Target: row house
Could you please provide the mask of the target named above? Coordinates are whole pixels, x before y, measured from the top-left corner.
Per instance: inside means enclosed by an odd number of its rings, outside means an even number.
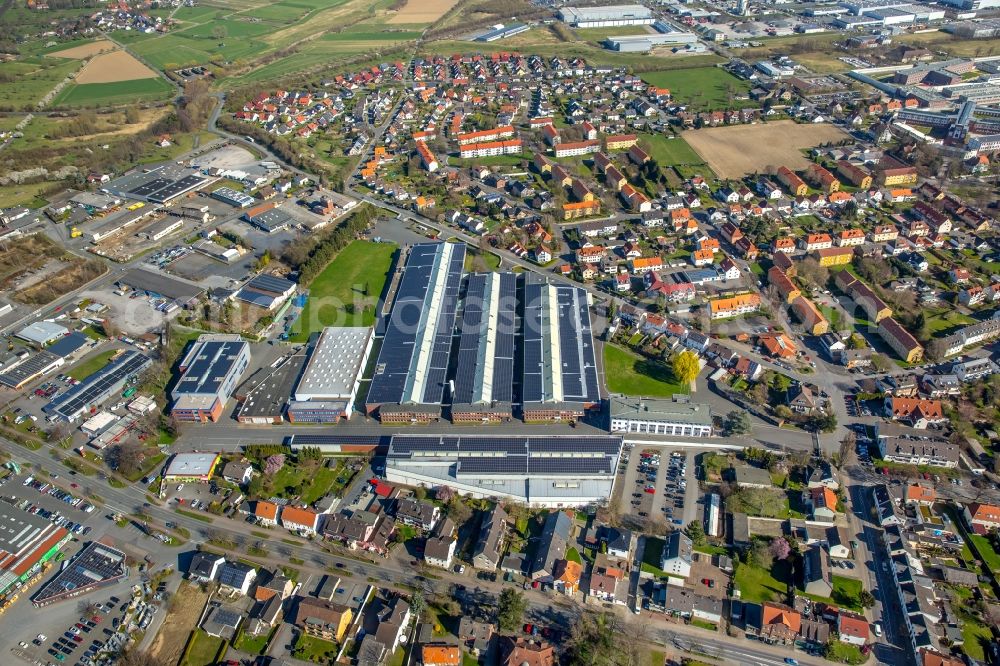
[[[817,188],[829,194],[839,191],[841,183],[831,172],[821,165],[815,163],[810,165],[806,171],[806,175]]]
[[[578,156],[599,152],[600,147],[600,141],[592,140],[578,142],[562,143],[554,147],[554,154],[556,158]]]
[[[601,209],[601,202],[598,200],[584,201],[567,203],[562,205],[563,215],[563,219],[567,220],[596,215],[600,213]]]
[[[805,196],[808,192],[808,187],[804,181],[796,174],[785,166],[780,166],[776,173],[776,177],[781,184],[785,186],[792,196]]]
[[[833,238],[828,234],[822,233],[820,234],[809,234],[803,241],[803,249],[808,252],[812,252],[818,250],[833,248]]]
[[[737,316],[754,312],[760,309],[761,301],[759,294],[749,293],[726,298],[721,298],[710,301],[710,311],[712,319],[720,319]]]
[[[866,235],[864,231],[860,229],[849,229],[838,232],[837,239],[837,245],[841,247],[846,247],[862,245],[865,243]]]

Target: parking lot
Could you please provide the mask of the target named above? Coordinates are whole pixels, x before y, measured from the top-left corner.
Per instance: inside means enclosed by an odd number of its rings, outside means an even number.
[[[667,522],[678,526],[684,525],[697,518],[697,483],[694,472],[694,452],[672,450],[662,447],[645,447],[628,449],[623,453],[624,475],[621,485],[623,497],[623,509],[645,518],[662,518]]]
[[[11,500],[12,505],[41,517],[82,537],[90,533],[91,527],[84,523],[99,513],[93,504],[85,500],[79,484],[74,481],[70,482],[68,491],[41,480],[36,480],[30,476],[11,477],[0,482],[0,492]],[[53,474],[53,480],[60,480],[60,473]]]

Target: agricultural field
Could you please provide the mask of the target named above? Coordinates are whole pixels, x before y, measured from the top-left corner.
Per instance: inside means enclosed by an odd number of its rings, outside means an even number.
[[[640,134],[639,138],[640,142],[649,145],[651,157],[662,167],[682,165],[686,166],[705,167],[705,163],[684,139],[683,135],[673,137],[666,135]]]
[[[79,84],[85,84],[106,83],[155,78],[159,75],[126,51],[118,50],[106,53],[101,53],[91,58],[81,71],[77,75],[75,81]]]
[[[0,109],[17,111],[34,110],[38,102],[64,79],[79,70],[82,64],[80,60],[67,60],[38,57],[31,57],[20,60],[4,63],[0,76]]]
[[[747,174],[766,171],[783,165],[793,169],[804,168],[809,162],[802,151],[825,142],[836,142],[848,137],[840,128],[827,124],[800,124],[787,120],[774,122],[699,129],[683,133],[684,139],[720,178],[740,178]]]
[[[292,342],[306,341],[312,333],[330,325],[349,326],[369,326],[375,321],[375,304],[378,300],[392,264],[392,258],[397,248],[394,244],[355,241],[342,250],[334,260],[310,283],[308,300],[289,337]],[[357,304],[366,302],[359,311]]]
[[[86,59],[99,54],[115,50],[116,46],[111,42],[107,40],[97,40],[97,41],[85,43],[49,53],[49,56],[54,57],[72,59]]]
[[[668,71],[651,71],[641,74],[641,78],[651,85],[670,89],[672,97],[675,101],[686,104],[698,111],[737,108],[745,101],[733,99],[737,96],[744,95],[749,91],[749,83],[738,78],[718,67],[691,67],[684,69],[676,69]]]
[[[457,4],[457,0],[407,0],[404,6],[390,17],[387,22],[391,25],[409,25],[434,23],[438,20]]]
[[[64,106],[89,107],[121,105],[141,101],[150,101],[164,99],[174,92],[174,88],[161,77],[101,83],[72,84],[63,89],[53,102],[52,106]]]

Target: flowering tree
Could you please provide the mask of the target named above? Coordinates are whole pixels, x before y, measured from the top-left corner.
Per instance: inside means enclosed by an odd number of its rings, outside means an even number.
[[[276,454],[268,457],[265,462],[264,475],[271,476],[279,471],[283,466],[285,462],[285,454]]]
[[[775,559],[779,560],[783,560],[787,559],[791,551],[790,543],[783,537],[777,537],[770,542],[770,550]]]

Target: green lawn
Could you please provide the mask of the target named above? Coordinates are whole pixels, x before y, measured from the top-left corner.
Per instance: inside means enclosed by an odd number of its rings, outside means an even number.
[[[830,661],[857,665],[865,662],[866,658],[857,646],[844,643],[838,640],[830,640],[824,656]]]
[[[863,612],[863,608],[860,602],[860,595],[863,589],[861,581],[856,579],[833,575],[831,578],[833,589],[832,596],[827,598],[816,595],[805,594],[803,595],[814,600],[831,603],[840,607],[859,612]]]
[[[104,367],[116,352],[116,350],[106,350],[88,358],[83,361],[70,370],[67,374],[74,379],[81,381]]]
[[[989,627],[981,623],[968,619],[964,619],[962,623],[962,634],[964,639],[964,643],[961,648],[969,657],[981,661],[985,660],[985,651],[984,647],[992,641],[992,634]]]
[[[307,661],[313,661],[321,663],[332,663],[333,659],[337,653],[337,646],[335,643],[326,641],[303,634],[300,634],[294,645],[292,653],[294,657]]]
[[[341,474],[347,474],[346,470],[339,464],[332,469],[324,465],[317,467],[313,464],[298,464],[286,460],[286,464],[274,475],[272,482],[273,491],[277,496],[288,498],[298,496],[304,504],[309,505],[326,495],[334,485]]]
[[[233,645],[236,649],[249,654],[262,654],[266,647],[272,634],[276,630],[256,636],[252,636],[247,634],[241,634],[239,638]]]
[[[18,111],[31,109],[65,77],[79,69],[83,61],[51,58],[32,57],[3,64],[3,70],[12,76],[12,80],[0,84],[0,106]]]
[[[663,548],[665,547],[665,540],[660,538],[647,536],[644,543],[643,558],[641,566],[641,571],[660,577],[668,575],[660,568]]]
[[[607,343],[604,347],[604,361],[605,373],[608,390],[613,393],[668,398],[675,394],[688,392],[689,388],[677,382],[670,367],[664,363],[643,358],[629,351]]]
[[[953,329],[976,323],[976,320],[959,312],[949,309],[945,309],[934,313],[928,312],[927,322],[929,331],[932,335],[943,334]]]
[[[975,534],[969,534],[969,538],[972,542],[976,550],[987,569],[995,572],[1000,571],[1000,556],[993,547],[989,539],[983,536]]]
[[[639,134],[640,143],[645,143],[649,145],[651,157],[662,167],[678,165],[692,165],[701,167],[706,166],[699,156],[681,136],[655,134]]]
[[[582,559],[580,553],[575,547],[571,547],[566,550],[565,557],[566,561],[574,562],[582,565]]]
[[[692,104],[696,110],[719,109],[735,106],[739,106],[739,102],[729,103],[729,93],[736,95],[745,94],[749,89],[748,83],[739,79],[720,68],[714,66],[684,69],[653,71],[640,74],[641,78],[650,85],[669,88],[673,99],[679,102]]]
[[[216,663],[216,657],[225,642],[223,639],[210,636],[202,630],[197,629],[191,639],[189,647],[184,657],[181,661],[181,666],[209,666]]]
[[[700,628],[705,629],[712,631],[717,631],[718,629],[717,625],[707,621],[696,618],[691,620],[691,624]]]
[[[751,602],[760,603],[771,601],[783,601],[787,592],[788,585],[791,580],[791,568],[787,562],[779,561],[774,564],[770,572],[763,569],[743,563],[737,565],[734,581],[736,588],[740,590],[742,600]]]
[[[340,252],[338,256],[309,284],[309,295],[306,305],[291,331],[289,341],[304,343],[313,332],[317,332],[326,326],[371,326],[375,320],[375,308],[392,265],[392,258],[397,248],[395,244],[354,241]],[[353,308],[353,312],[348,314],[347,307]]]
[[[51,106],[109,106],[165,98],[173,92],[173,88],[160,77],[108,83],[72,84],[65,87],[55,99]]]

